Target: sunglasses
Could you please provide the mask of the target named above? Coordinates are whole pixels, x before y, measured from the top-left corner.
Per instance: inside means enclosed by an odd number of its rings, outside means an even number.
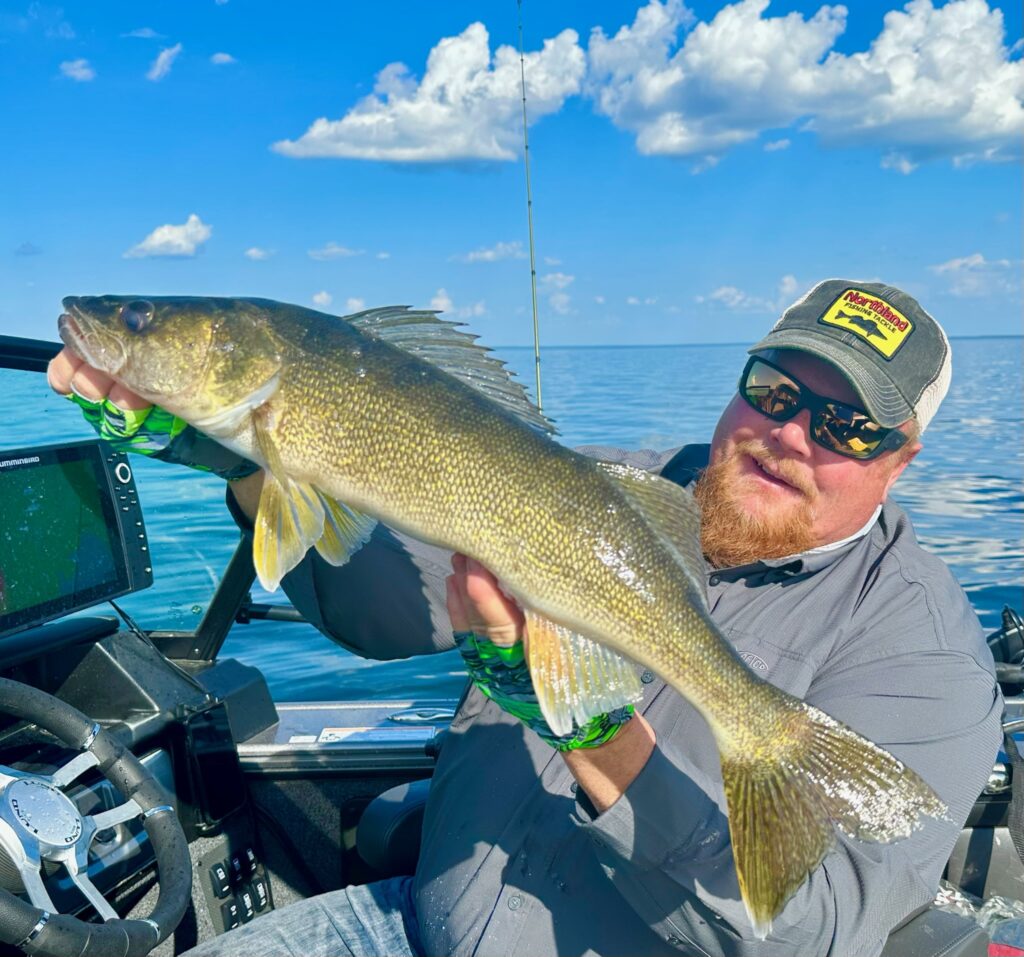
[[[840,455],[861,460],[867,460],[904,445],[909,437],[897,428],[885,428],[875,423],[866,412],[851,405],[818,395],[790,374],[762,358],[751,356],[739,380],[739,393],[752,408],[777,422],[788,421],[805,408],[810,411],[810,437],[817,444]]]

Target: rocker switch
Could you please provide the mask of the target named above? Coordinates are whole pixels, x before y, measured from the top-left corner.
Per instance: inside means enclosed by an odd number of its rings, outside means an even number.
[[[226,898],[230,892],[230,882],[227,870],[223,862],[219,862],[211,866],[209,873],[211,885],[214,893],[217,898]]]

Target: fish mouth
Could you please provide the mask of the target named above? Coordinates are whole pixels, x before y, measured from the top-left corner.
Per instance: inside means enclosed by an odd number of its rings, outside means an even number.
[[[123,344],[114,336],[104,333],[100,325],[82,313],[76,302],[76,297],[67,297],[61,302],[66,311],[58,317],[58,334],[67,347],[88,365],[112,375],[116,374],[123,366],[127,358]]]

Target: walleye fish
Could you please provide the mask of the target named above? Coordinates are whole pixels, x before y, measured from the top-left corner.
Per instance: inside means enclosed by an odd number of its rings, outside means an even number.
[[[636,663],[652,669],[696,707],[709,725],[718,746],[740,890],[753,926],[760,936],[833,844],[834,826],[853,838],[886,842],[911,834],[923,814],[943,816],[946,807],[926,783],[896,758],[821,712],[757,677],[718,633],[706,608],[698,510],[688,491],[642,470],[591,460],[554,442],[549,425],[495,359],[452,323],[400,306],[340,318],[264,299],[100,297],[65,298],[60,337],[85,361],[266,469],[255,527],[254,562],[262,584],[271,591],[312,546],[329,562],[340,565],[367,540],[377,519],[422,540],[470,555],[492,570],[527,615],[529,666],[546,718],[558,734],[594,715],[640,697]]]

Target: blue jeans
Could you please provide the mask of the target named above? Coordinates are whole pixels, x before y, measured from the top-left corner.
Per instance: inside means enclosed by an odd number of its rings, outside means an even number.
[[[185,957],[284,957],[419,957],[418,928],[411,895],[412,878],[407,876],[389,879],[366,885],[351,886],[301,901],[258,917],[250,923],[204,943],[189,951]]]

